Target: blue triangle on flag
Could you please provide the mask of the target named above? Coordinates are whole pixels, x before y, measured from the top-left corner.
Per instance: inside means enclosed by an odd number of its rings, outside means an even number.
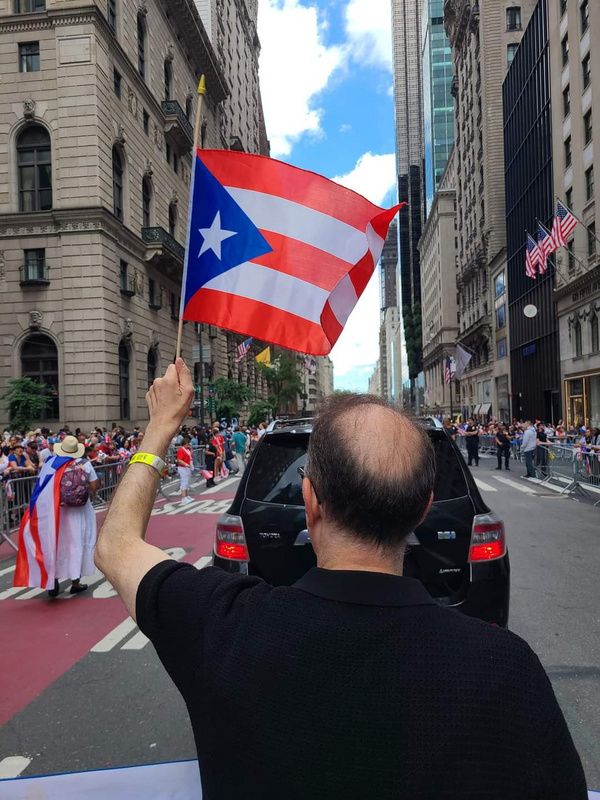
[[[272,251],[272,247],[248,216],[196,155],[188,245],[186,254],[187,272],[185,291],[185,305],[194,294],[211,279],[245,262]]]

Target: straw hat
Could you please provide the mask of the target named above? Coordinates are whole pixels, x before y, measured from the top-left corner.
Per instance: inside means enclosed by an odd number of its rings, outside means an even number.
[[[66,436],[60,443],[56,443],[54,447],[54,454],[62,457],[81,458],[85,452],[85,446],[79,443],[76,437],[72,436]]]

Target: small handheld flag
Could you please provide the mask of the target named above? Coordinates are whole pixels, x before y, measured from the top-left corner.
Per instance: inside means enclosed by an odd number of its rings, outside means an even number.
[[[240,152],[195,149],[180,318],[208,323],[303,353],[322,356],[330,352],[378,263],[390,223],[400,206],[384,210],[354,192],[313,173],[264,157]]]
[[[533,279],[536,279],[537,273],[536,266],[542,261],[542,254],[538,245],[528,232],[526,235],[526,272],[527,276]]]
[[[251,344],[253,340],[252,336],[240,344],[237,348],[238,357],[235,359],[236,363],[241,361],[243,359],[250,348],[250,344]]]
[[[567,246],[567,238],[574,230],[578,223],[577,219],[572,215],[568,209],[558,199],[557,207],[551,234],[553,238],[556,249],[563,246]]]

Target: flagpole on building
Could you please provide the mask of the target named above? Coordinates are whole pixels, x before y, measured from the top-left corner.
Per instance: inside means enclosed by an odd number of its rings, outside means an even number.
[[[197,149],[200,145],[200,140],[201,120],[204,96],[206,92],[205,76],[201,75],[197,91],[198,95],[198,99],[195,124],[194,133],[194,140],[192,153],[193,165],[195,162]],[[180,315],[178,329],[176,351],[176,358],[181,357],[181,350],[183,327],[183,318],[182,311],[180,308]],[[203,370],[202,353],[201,355],[201,366]],[[190,196],[190,208],[193,199]],[[182,287],[182,294],[186,288]]]
[[[580,218],[575,215],[566,202],[565,202],[559,197],[555,194],[555,199],[563,204],[568,210],[571,215],[589,232],[589,228]],[[596,241],[600,244],[600,240],[595,233],[593,235]]]

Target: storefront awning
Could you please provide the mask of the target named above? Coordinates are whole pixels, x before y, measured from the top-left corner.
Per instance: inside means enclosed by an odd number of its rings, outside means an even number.
[[[474,407],[473,411],[473,415],[477,415],[478,414],[481,407],[481,406],[482,405],[478,404]]]
[[[490,411],[491,407],[491,403],[485,403],[481,405],[481,406],[478,413],[483,415],[487,415]]]

